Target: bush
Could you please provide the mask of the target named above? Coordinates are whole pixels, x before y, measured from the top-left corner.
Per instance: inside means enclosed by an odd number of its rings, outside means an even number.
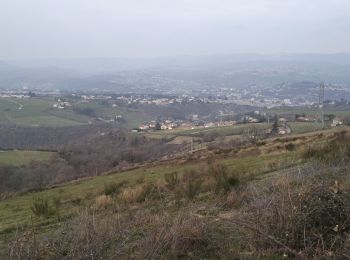
[[[82,197],[76,197],[71,199],[72,204],[77,205],[75,206],[79,206],[83,204],[84,200]]]
[[[171,190],[173,190],[179,185],[180,181],[178,175],[178,173],[177,172],[174,172],[167,174],[163,177],[165,177],[166,186]]]
[[[256,146],[262,146],[266,145],[266,142],[264,141],[258,141],[257,143],[256,141]]]
[[[285,176],[273,182],[269,189],[268,193],[257,191],[246,210],[246,214],[242,217],[243,226],[252,232],[251,240],[253,244],[258,250],[269,251],[276,253],[287,248],[287,252],[294,254],[300,252],[308,257],[316,258],[328,257],[335,254],[340,256],[348,242],[350,229],[350,197],[346,189],[342,188],[337,181],[333,182],[327,179],[332,177],[320,169],[321,173],[313,176],[304,177],[300,180],[293,178],[289,178]]]
[[[157,184],[157,185],[153,183],[148,183],[143,186],[144,193],[143,196],[144,198],[140,202],[147,200],[158,200],[162,198],[163,198],[163,190],[161,186]]]
[[[206,227],[204,221],[200,218],[189,215],[180,214],[173,219],[175,220],[170,222],[164,218],[155,219],[155,227],[146,238],[141,245],[144,250],[142,253],[144,259],[191,259],[195,256],[198,256],[207,250],[208,245],[210,242],[206,234]]]
[[[32,203],[31,210],[35,216],[49,217],[55,214],[55,210],[51,207],[47,198],[41,197],[37,197],[39,198],[34,198]]]
[[[182,187],[182,191],[185,197],[186,197],[191,200],[195,198],[198,193],[199,193],[201,189],[202,183],[203,182],[199,175],[195,170],[190,170],[192,171],[187,171],[184,175],[182,179],[183,186]]]
[[[225,193],[230,191],[233,188],[238,186],[240,181],[238,177],[232,173],[229,173],[227,168],[226,166],[222,164],[214,163],[209,166],[209,173],[214,177],[215,181],[215,191],[217,192],[224,191]]]
[[[76,217],[68,220],[56,230],[50,230],[44,238],[38,237],[36,240],[28,236],[28,232],[18,234],[9,244],[9,259],[127,259],[131,257],[138,259],[164,259],[193,258],[193,256],[200,256],[196,258],[203,258],[210,242],[207,235],[205,222],[201,218],[188,214],[177,214],[173,217],[166,214],[152,215],[144,211],[139,213],[135,213],[132,217],[120,214],[101,214],[84,210]]]
[[[295,144],[293,143],[289,143],[285,145],[286,150],[290,151],[294,151],[296,148]]]
[[[108,196],[109,195],[116,194],[116,195],[120,193],[121,192],[121,188],[124,186],[125,182],[115,183],[116,182],[111,182],[109,183],[105,183],[104,186],[103,193]]]

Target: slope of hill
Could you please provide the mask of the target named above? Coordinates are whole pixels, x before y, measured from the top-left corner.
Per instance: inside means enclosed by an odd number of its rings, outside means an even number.
[[[287,258],[328,257],[333,256],[341,258],[348,255],[349,249],[346,245],[350,224],[348,219],[350,202],[347,192],[350,188],[348,178],[350,142],[348,129],[339,131],[331,130],[309,134],[270,139],[256,145],[247,145],[229,149],[205,150],[171,159],[146,164],[135,169],[118,172],[108,172],[103,176],[72,182],[39,192],[16,195],[0,202],[0,219],[1,251],[4,256],[24,258],[83,258],[88,256],[95,258],[249,258],[266,257]]]

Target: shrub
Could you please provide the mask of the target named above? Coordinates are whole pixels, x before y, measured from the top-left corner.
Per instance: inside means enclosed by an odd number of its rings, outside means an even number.
[[[77,206],[78,206],[82,205],[84,201],[83,198],[79,197],[74,197],[76,198],[71,199],[72,204],[73,204]]]
[[[148,183],[143,186],[143,188],[144,192],[143,197],[140,202],[147,200],[158,200],[162,198],[163,198],[163,191],[162,187],[158,184],[150,183]]]
[[[144,177],[140,177],[136,180],[136,184],[143,184],[145,181]]]
[[[266,145],[266,142],[264,141],[260,141],[256,142],[257,147],[258,146],[262,146]]]
[[[15,239],[9,243],[9,259],[125,259],[130,258],[131,254],[135,259],[163,259],[192,258],[196,256],[205,254],[209,243],[204,220],[190,214],[178,214],[174,217],[166,214],[152,215],[144,211],[133,215],[133,217],[120,214],[101,214],[84,210],[77,217],[68,220],[56,230],[52,230],[48,232],[44,239],[38,237],[36,240],[28,236],[28,232],[16,235]]]
[[[215,191],[217,192],[224,191],[225,193],[229,191],[234,187],[238,186],[239,184],[239,178],[235,175],[233,173],[229,173],[227,168],[226,166],[222,164],[214,163],[209,166],[209,173],[214,177],[215,181]]]
[[[240,206],[245,196],[245,193],[240,191],[236,191],[232,190],[234,191],[229,192],[226,197],[224,203],[224,207],[231,208],[236,208]]]
[[[253,244],[258,250],[271,251],[276,253],[281,250],[285,250],[289,253],[296,254],[300,251],[304,256],[316,258],[328,257],[335,254],[340,256],[348,242],[350,229],[350,197],[346,189],[344,190],[337,181],[332,183],[328,178],[331,178],[325,171],[317,169],[322,172],[311,177],[309,176],[301,178],[300,175],[294,178],[285,176],[276,180],[269,187],[268,193],[258,191],[252,198],[245,214],[241,216],[242,220],[240,224],[252,232],[251,237]]]
[[[43,197],[36,197],[38,198],[34,198],[32,203],[31,210],[35,216],[41,217],[40,216],[44,217],[48,217],[52,216],[55,212],[55,210],[51,207],[47,198]]]
[[[120,192],[122,187],[124,186],[125,182],[116,183],[114,182],[109,182],[111,183],[106,183],[104,184],[103,193],[108,196],[109,195],[115,194],[119,194]]]
[[[166,219],[162,218],[157,220],[156,227],[152,231],[143,244],[144,251],[143,255],[145,259],[171,259],[186,258],[192,255],[198,255],[204,251],[207,247],[209,242],[206,236],[204,223],[197,217],[187,215],[179,214],[171,224]]]
[[[187,171],[184,175],[182,179],[183,186],[182,187],[182,191],[185,197],[186,197],[191,200],[195,198],[198,193],[199,193],[201,189],[202,183],[203,182],[199,175],[197,171],[193,170],[189,171]]]
[[[53,200],[52,198],[54,206],[57,211],[61,206],[62,202],[60,197],[53,197]]]
[[[177,172],[174,172],[167,174],[163,177],[165,177],[166,186],[171,190],[173,190],[179,185],[180,181],[178,175],[178,173]]]
[[[294,143],[289,143],[285,145],[286,150],[290,151],[294,151],[296,148]]]

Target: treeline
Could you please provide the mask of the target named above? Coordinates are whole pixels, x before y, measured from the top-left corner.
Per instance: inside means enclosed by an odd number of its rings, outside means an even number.
[[[170,145],[164,140],[149,139],[143,136],[131,134],[123,130],[111,130],[105,134],[99,134],[92,137],[86,137],[63,147],[49,162],[33,162],[28,165],[20,167],[8,166],[0,166],[0,194],[4,195],[10,192],[17,191],[23,191],[41,189],[49,185],[55,184],[84,177],[98,175],[113,168],[120,169],[151,160],[156,160],[164,156],[172,154],[181,149],[181,145]]]

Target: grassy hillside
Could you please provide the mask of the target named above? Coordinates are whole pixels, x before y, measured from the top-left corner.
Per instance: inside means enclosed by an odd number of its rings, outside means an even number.
[[[52,152],[32,151],[21,151],[16,150],[12,151],[0,151],[0,165],[19,166],[21,166],[29,163],[32,161],[47,161],[55,154]]]
[[[118,254],[134,254],[139,257],[154,253],[157,257],[184,254],[188,257],[196,253],[203,256],[222,257],[237,257],[237,252],[251,252],[238,241],[241,237],[236,225],[228,225],[227,221],[239,221],[232,216],[244,209],[243,205],[256,198],[251,193],[249,186],[254,190],[266,187],[266,182],[273,182],[280,177],[305,170],[318,152],[309,150],[312,145],[318,146],[332,141],[336,136],[333,130],[319,133],[270,139],[262,144],[212,151],[203,150],[192,154],[165,161],[150,163],[138,168],[121,172],[110,172],[103,176],[77,181],[42,191],[14,196],[0,202],[0,232],[2,253],[6,253],[6,242],[22,239],[15,230],[27,232],[27,243],[31,244],[34,235],[37,239],[49,235],[52,243],[58,243],[56,231],[62,232],[62,224],[75,225],[77,236],[84,236],[85,232],[95,232],[93,226],[89,231],[82,228],[81,223],[90,223],[90,214],[94,214],[99,230],[106,232],[101,225],[113,224],[110,229],[123,234],[128,233],[126,243]],[[94,253],[103,252],[102,257],[112,254],[108,249],[98,250],[100,240],[109,243],[118,243],[118,239],[99,234],[94,234],[96,241],[86,244]],[[163,237],[162,231],[154,227],[170,228],[174,233],[177,226],[187,234],[175,233],[173,238]],[[125,227],[131,225],[129,230],[115,230],[115,221],[125,222]],[[173,251],[168,251],[169,245],[160,244],[163,249],[157,249],[157,243],[168,239]],[[32,209],[34,205],[47,209],[40,213]],[[20,245],[13,241],[10,248],[15,249]],[[173,245],[175,237],[183,242]],[[205,231],[212,237],[201,237]],[[147,244],[146,252],[139,251],[146,244]],[[287,251],[287,255],[293,256],[293,251]],[[67,240],[74,238],[68,233]],[[148,239],[154,236],[155,241],[148,241]],[[78,250],[77,254],[83,253],[76,248],[68,250]],[[207,245],[204,250],[201,240]],[[204,231],[202,224],[209,229]],[[247,234],[253,230],[245,230]],[[245,196],[250,197],[246,202]],[[226,240],[229,236],[233,240]],[[193,226],[193,231],[188,225]]]

